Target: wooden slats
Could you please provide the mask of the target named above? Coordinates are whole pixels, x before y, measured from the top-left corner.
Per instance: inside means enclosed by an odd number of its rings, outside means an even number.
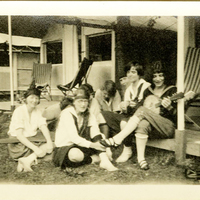
[[[190,155],[199,156],[200,156],[200,131],[195,131],[187,129],[185,130],[187,135],[186,138],[187,143],[186,144],[186,153]],[[171,151],[175,151],[175,147],[176,143],[175,139],[156,139],[152,140],[148,140],[147,145],[153,147],[167,150]]]

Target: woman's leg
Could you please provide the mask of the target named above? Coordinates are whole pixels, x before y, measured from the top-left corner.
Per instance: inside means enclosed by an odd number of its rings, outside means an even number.
[[[100,167],[109,171],[115,171],[119,169],[115,167],[110,161],[106,153],[107,152],[102,152],[99,154],[100,160]]]
[[[33,171],[31,167],[34,163],[37,164],[37,157],[35,153],[31,153],[33,154],[28,155],[30,156],[19,158],[18,161],[17,171],[20,172],[25,171],[23,172],[28,172]]]
[[[123,144],[123,150],[121,154],[116,160],[117,163],[120,163],[128,161],[128,160],[132,155],[132,138],[130,134],[128,137],[126,137],[124,141],[123,142],[124,146]],[[121,130],[123,130],[127,124],[128,121],[122,120],[120,124]],[[120,140],[122,140],[124,139],[123,136],[124,138],[123,134],[122,136],[119,135]]]
[[[76,162],[74,163],[81,162],[84,160],[84,154],[80,149],[76,148],[73,148],[69,150],[68,155],[68,159],[72,162]]]
[[[33,164],[37,164],[38,163],[37,160],[37,155],[34,153],[30,154],[29,156],[20,158],[18,159],[18,163],[17,170],[18,172],[25,171],[25,172],[30,171],[34,171],[31,168],[31,167]],[[47,146],[46,144],[42,144],[42,145],[38,147],[43,151],[43,155],[39,156],[41,157],[44,157],[47,153]]]
[[[116,144],[121,144],[123,140],[133,132],[137,127],[137,126],[139,123],[141,119],[142,118],[139,118],[136,114],[131,117],[130,118],[127,123],[126,123],[122,121],[121,127],[121,131],[116,135],[113,138]]]
[[[110,137],[109,132],[109,126],[105,123],[103,124],[99,124],[99,126],[100,132],[104,134],[105,136],[105,138],[109,138]]]
[[[100,167],[105,169],[109,171],[114,171],[119,170],[115,167],[114,167],[108,158],[106,152],[101,152],[99,153],[99,157],[100,159],[98,161],[96,154],[91,155],[89,160],[88,157],[88,156],[78,148],[73,148],[69,150],[68,154],[68,158],[71,163],[70,165],[68,161],[68,163],[70,166],[74,166],[75,167],[80,166],[84,164],[88,164],[93,163],[100,161]],[[91,162],[88,162],[89,161]]]
[[[145,156],[146,144],[148,140],[148,133],[150,133],[152,129],[150,123],[146,120],[142,120],[138,125],[135,136],[136,138],[136,143],[137,155],[137,159],[141,169],[146,170],[150,169],[149,168],[148,163],[146,161]]]

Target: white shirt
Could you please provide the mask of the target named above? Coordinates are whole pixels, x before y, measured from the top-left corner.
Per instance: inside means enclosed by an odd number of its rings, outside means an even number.
[[[46,125],[46,119],[42,117],[42,114],[40,110],[36,108],[32,111],[31,115],[29,118],[28,110],[26,104],[25,104],[21,106],[20,106],[14,110],[9,128],[8,135],[13,136],[17,136],[16,134],[16,130],[21,128],[22,130],[23,128],[23,134],[25,137],[29,137],[34,136],[37,134],[37,129],[41,127],[42,125]]]
[[[69,108],[65,108],[61,113],[59,122],[56,130],[55,137],[55,143],[56,147],[69,146],[73,144],[76,144],[83,147],[89,148],[91,143],[91,142],[79,136],[75,122],[73,116],[77,117],[76,111],[75,111],[74,107],[67,107]],[[101,134],[95,117],[94,115],[90,113],[90,115],[88,125],[90,128],[90,134],[91,138],[95,137],[97,135]]]
[[[138,94],[134,92],[132,88],[132,82],[129,87],[126,89],[124,97],[124,101],[127,101],[134,100],[137,95]],[[143,94],[144,90],[150,86],[151,85],[150,83],[145,81],[144,79],[140,79],[137,85],[137,92],[139,87],[143,82],[143,85],[141,89],[140,93],[138,97],[138,98],[140,102],[143,98]]]

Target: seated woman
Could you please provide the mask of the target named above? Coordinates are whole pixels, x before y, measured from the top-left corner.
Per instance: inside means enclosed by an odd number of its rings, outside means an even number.
[[[12,116],[8,133],[9,136],[13,136],[18,138],[17,139],[21,142],[12,144],[8,144],[8,150],[10,155],[14,160],[18,160],[18,164],[17,169],[18,172],[25,171],[32,171],[31,167],[34,163],[37,164],[37,157],[43,157],[47,154],[51,153],[53,149],[53,145],[46,123],[46,119],[42,117],[42,113],[37,108],[37,106],[40,102],[40,92],[37,88],[33,88],[33,87],[28,89],[24,96],[25,100],[25,104],[15,109]],[[40,129],[44,136],[47,142],[46,143],[36,142],[31,142],[26,138],[34,136],[38,133],[38,128]]]
[[[120,111],[119,109],[119,105],[121,101],[121,97],[119,93],[116,88],[116,84],[111,80],[107,80],[102,87],[102,88],[97,90],[95,94],[95,98],[96,98],[100,106],[101,111],[110,111],[115,112]]]
[[[64,110],[67,106],[71,106],[73,100],[69,97],[71,96],[65,96],[59,103],[55,104],[52,105],[46,108],[45,109],[42,114],[50,123],[48,124],[48,128],[51,130],[55,130],[57,123],[58,120],[60,116],[62,110]],[[89,106],[90,112],[94,114],[97,120],[101,117],[99,117],[100,113],[100,107],[96,99],[93,97],[94,93],[93,87],[89,84],[83,84],[78,88],[83,88],[89,92],[90,93]]]
[[[64,109],[61,113],[57,128],[55,134],[55,143],[56,147],[54,151],[53,161],[56,167],[61,167],[63,170],[67,167],[78,167],[82,165],[87,164],[98,161],[98,157],[100,160],[100,167],[105,169],[109,171],[114,171],[118,169],[113,166],[108,157],[105,151],[105,147],[98,142],[104,136],[100,133],[96,119],[93,114],[89,113],[89,103],[90,95],[86,89],[82,88],[78,88],[74,97],[73,105]]]
[[[143,94],[144,90],[150,86],[150,83],[146,82],[142,77],[144,74],[144,70],[142,65],[137,62],[131,61],[125,66],[124,70],[127,76],[128,81],[130,84],[126,90],[125,93],[124,97],[124,101],[121,102],[120,105],[122,112],[121,114],[105,111],[101,112],[106,122],[104,125],[104,130],[106,130],[106,125],[107,127],[107,133],[103,133],[105,134],[107,138],[112,136],[118,133],[125,125],[129,118],[134,112],[136,109],[138,102],[140,102],[143,98]],[[116,162],[126,162],[132,155],[132,139],[133,135],[128,136],[123,142],[124,146],[122,154],[117,158]],[[100,126],[103,127],[103,125]]]
[[[137,151],[137,157],[140,168],[144,170],[148,170],[149,166],[145,159],[145,151],[146,145],[148,138],[156,138],[160,139],[171,138],[173,137],[175,132],[176,116],[176,103],[171,101],[169,97],[174,95],[177,90],[175,86],[171,85],[170,80],[167,76],[169,74],[163,68],[160,62],[156,62],[153,67],[152,74],[152,86],[148,88],[144,91],[144,100],[140,102],[140,105],[135,113],[129,120],[125,127],[116,135],[112,138],[106,140],[102,140],[100,143],[108,147],[112,146],[116,146],[122,143],[123,140],[135,130],[136,143]],[[160,107],[156,106],[160,105]]]

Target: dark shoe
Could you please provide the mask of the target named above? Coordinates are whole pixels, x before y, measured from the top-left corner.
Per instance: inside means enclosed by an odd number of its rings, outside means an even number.
[[[145,161],[147,160],[143,160],[138,163],[141,170],[149,170],[149,166],[147,162]]]
[[[107,139],[102,139],[100,140],[100,144],[101,144],[106,147],[118,147],[120,144],[115,143],[114,139],[113,138],[109,138]]]

